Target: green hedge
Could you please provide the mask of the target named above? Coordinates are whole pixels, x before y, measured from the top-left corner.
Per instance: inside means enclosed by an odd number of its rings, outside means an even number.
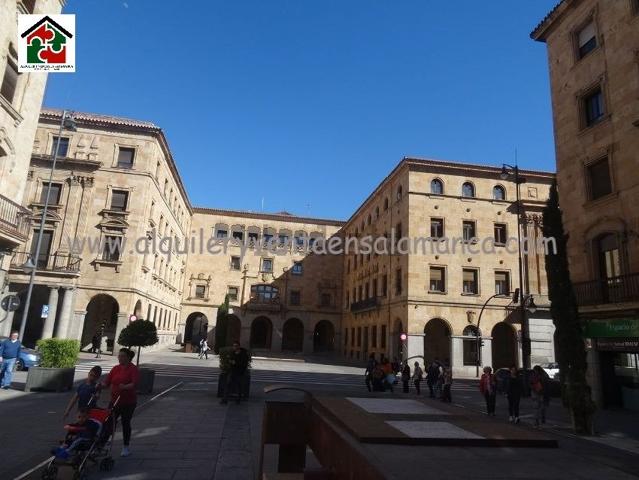
[[[74,340],[52,338],[50,339],[42,339],[37,342],[37,346],[38,350],[41,354],[41,359],[40,366],[48,368],[70,368],[74,367],[77,361],[80,350],[80,341]]]

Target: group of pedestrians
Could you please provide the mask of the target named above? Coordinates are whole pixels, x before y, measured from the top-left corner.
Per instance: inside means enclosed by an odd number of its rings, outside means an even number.
[[[412,371],[408,361],[400,363],[395,359],[391,363],[387,357],[382,356],[379,362],[375,359],[375,353],[370,353],[365,372],[365,382],[369,392],[378,391],[394,390],[393,386],[401,380],[403,393],[410,393],[410,384],[413,384],[417,395],[421,395],[421,382],[426,380],[430,397],[439,399],[448,403],[452,402],[451,390],[453,378],[449,362],[442,363],[436,357],[424,372],[418,361],[414,362]]]
[[[546,422],[545,413],[550,400],[550,394],[548,382],[548,376],[541,367],[536,365],[527,380],[533,404],[534,416],[534,425],[537,429]],[[511,366],[502,389],[506,396],[508,405],[509,422],[517,424],[520,422],[520,404],[524,391],[524,379],[522,374],[516,366]],[[485,397],[487,415],[495,417],[496,402],[498,386],[496,377],[492,371],[492,368],[487,366],[483,370],[483,374],[480,380],[479,387],[481,394]]]

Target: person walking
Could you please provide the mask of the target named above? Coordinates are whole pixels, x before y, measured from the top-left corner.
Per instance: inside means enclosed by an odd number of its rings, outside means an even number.
[[[435,393],[434,389],[439,379],[439,362],[436,357],[431,363],[428,368],[427,375],[427,385],[429,389],[429,394],[430,398],[435,398]]]
[[[479,387],[481,392],[485,399],[487,411],[487,415],[491,416],[495,416],[496,396],[496,379],[492,372],[492,368],[488,366],[483,369],[483,374],[481,378]]]
[[[121,420],[123,436],[123,447],[120,455],[124,457],[131,455],[129,448],[131,436],[131,422],[137,403],[137,395],[136,390],[139,380],[139,371],[136,365],[132,363],[135,353],[131,350],[127,348],[121,348],[118,354],[118,365],[113,367],[102,384],[103,388],[111,387],[111,397],[110,406],[115,417],[116,423],[119,417]]]
[[[421,382],[423,377],[423,371],[420,366],[418,361],[414,361],[413,377],[412,375],[413,382],[418,396],[419,395],[421,394],[420,387]]]
[[[506,389],[508,402],[509,416],[509,422],[519,423],[520,420],[519,415],[519,408],[523,387],[519,372],[516,366],[511,366]]]
[[[78,409],[94,407],[96,405],[100,392],[100,387],[99,380],[102,374],[102,368],[99,366],[92,367],[87,376],[86,380],[77,387],[76,391],[70,400],[63,414],[63,419],[67,418],[73,407],[77,405]]]
[[[231,366],[230,370],[227,374],[227,380],[223,398],[220,403],[223,404],[228,404],[228,396],[232,388],[236,388],[238,394],[236,403],[240,403],[242,395],[242,380],[248,367],[249,358],[247,352],[243,347],[242,349],[238,340],[233,343],[233,349],[230,361]]]
[[[534,414],[534,427],[539,428],[542,423],[545,423],[545,413],[546,403],[545,399],[546,395],[545,392],[546,390],[544,370],[538,365],[533,367],[533,371],[530,380],[530,387],[533,404]]]
[[[393,394],[394,390],[393,384],[394,385],[396,377],[393,371],[393,368],[388,358],[384,358],[382,361],[381,367],[384,374],[384,381],[385,391],[388,387]]]
[[[96,331],[96,332],[92,338],[92,353],[96,353],[95,358],[100,358],[101,354],[102,332],[100,331]]]
[[[451,391],[453,379],[452,376],[452,370],[448,362],[442,368],[442,374],[440,375],[440,379],[442,386],[441,400],[446,403],[452,403],[452,393]]]
[[[11,336],[0,343],[0,357],[2,361],[0,372],[0,385],[2,389],[6,390],[10,388],[15,364],[20,355],[21,347],[21,343],[18,339],[18,331],[14,331],[9,335]]]
[[[370,353],[369,357],[365,371],[365,381],[368,391],[372,392],[373,377],[373,373],[377,364],[374,353]]]
[[[401,377],[403,389],[403,393],[409,393],[409,385],[411,377],[411,372],[410,367],[407,361],[405,361],[401,371]]]
[[[210,349],[207,341],[205,338],[201,340],[200,345],[199,359],[202,359],[204,356],[208,361],[208,352]]]

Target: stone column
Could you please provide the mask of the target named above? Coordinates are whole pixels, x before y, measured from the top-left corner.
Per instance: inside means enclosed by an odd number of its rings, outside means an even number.
[[[69,329],[68,338],[73,339],[80,341],[82,340],[82,336],[84,325],[84,323],[87,312],[86,310],[78,310],[73,312],[73,321]],[[81,345],[81,348],[83,348],[87,345]]]
[[[423,358],[424,354],[424,334],[408,334],[407,343],[407,354],[406,358],[417,357],[422,357],[411,360],[411,365],[414,364],[414,361],[419,361],[421,366],[424,362]]]
[[[282,330],[273,325],[271,336],[271,352],[282,352],[282,339],[283,335]]]
[[[481,348],[481,363],[482,363],[481,367],[488,366],[492,366],[492,337],[482,337],[483,345]]]
[[[46,339],[51,338],[53,334],[56,318],[58,299],[58,287],[50,287],[50,290],[48,302],[49,309],[47,318],[45,319],[43,328],[41,338]]]
[[[114,340],[113,353],[117,352],[119,349],[117,342],[120,332],[128,325],[129,321],[129,314],[125,313],[118,313],[117,317],[118,317]]]
[[[5,312],[0,309],[0,319],[4,319],[0,324],[0,336],[9,337],[14,317],[14,311]]]
[[[71,318],[73,314],[75,292],[75,288],[63,287],[63,301],[59,320],[55,332],[55,338],[71,338],[70,331]]]
[[[451,336],[451,354],[450,365],[453,372],[453,376],[465,373],[463,362],[463,336]],[[443,361],[446,359],[440,359]]]

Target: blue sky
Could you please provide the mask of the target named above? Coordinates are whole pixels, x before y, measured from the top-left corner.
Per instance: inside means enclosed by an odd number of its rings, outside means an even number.
[[[521,167],[555,170],[546,45],[531,41],[529,33],[557,0],[454,0],[196,0],[184,2],[149,0],[68,0],[64,13],[76,13],[77,73],[50,75],[45,102],[46,106],[126,116],[155,122],[164,129],[193,205],[260,211],[263,197],[265,211],[287,210],[295,214],[346,219],[404,155],[499,165],[513,162],[516,148]]]

